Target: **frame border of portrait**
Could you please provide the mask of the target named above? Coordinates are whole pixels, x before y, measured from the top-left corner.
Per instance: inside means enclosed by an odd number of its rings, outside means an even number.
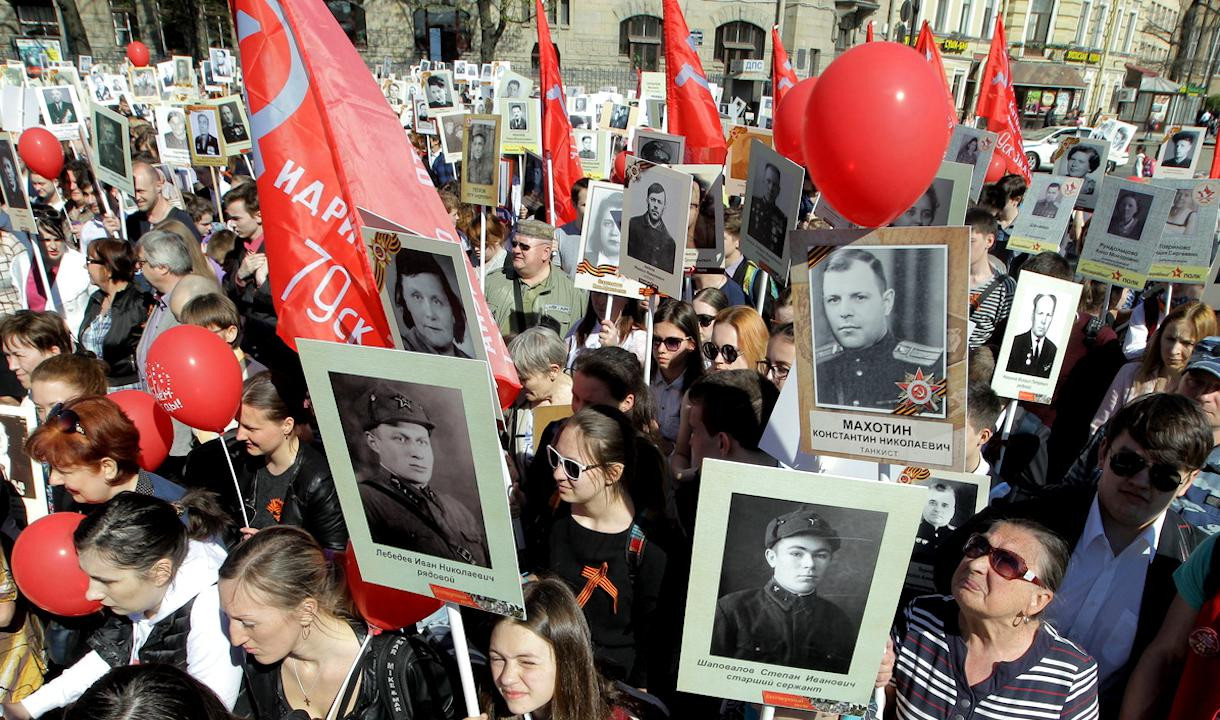
[[[26,459],[29,463],[32,488],[34,497],[26,497],[13,482],[11,478],[5,478],[21,500],[25,508],[28,524],[51,513],[48,498],[48,493],[42,464],[27,455]],[[38,426],[34,408],[28,404],[23,406],[0,406],[0,416],[17,418],[24,421],[27,429],[27,438],[34,433]]]
[[[1032,176],[1016,219],[1011,227],[1007,245],[1008,250],[1033,255],[1047,251],[1059,252],[1061,247],[1064,234],[1070,222],[1079,188],[1074,186],[1080,179],[1067,176],[1039,173]],[[1047,188],[1057,182],[1062,190],[1066,186],[1073,187],[1071,194],[1063,193],[1063,199],[1071,199],[1072,205],[1066,208],[1062,202],[1055,217],[1049,220],[1033,215],[1033,210]],[[1032,222],[1049,227],[1028,227]]]
[[[186,126],[186,111],[184,106],[160,102],[154,106],[154,125],[157,130],[157,149],[163,163],[181,167],[187,167],[191,166],[190,147],[192,139]],[[175,110],[183,113],[184,130],[186,131],[186,149],[180,150],[169,149],[165,146],[164,135],[169,132],[169,113]]]
[[[1098,190],[1097,203],[1077,266],[1077,275],[1136,290],[1143,289],[1159,242],[1154,242],[1152,238],[1162,235],[1174,191],[1164,186],[1112,177]],[[1122,238],[1110,234],[1108,230],[1121,191],[1127,191],[1153,195],[1153,201],[1149,206],[1141,237],[1147,236],[1147,240]],[[1133,248],[1138,252],[1133,262],[1121,264],[1109,262],[1117,251]],[[1101,249],[1106,242],[1116,251],[1102,256]]]
[[[1053,398],[1065,357],[1067,345],[1072,332],[1075,314],[1083,288],[1081,284],[1035,273],[1022,271],[1019,276],[1011,304],[1012,309],[999,350],[995,357],[991,388],[1002,398],[1010,398],[1026,402],[1049,404]],[[1015,314],[1019,310],[1023,312],[1037,295],[1042,293],[1053,294],[1056,298],[1055,314],[1059,318],[1048,331],[1046,338],[1056,345],[1056,355],[1048,378],[1007,372],[1007,366],[1011,355],[1015,337],[1025,333],[1024,318]]]
[[[1167,127],[1156,152],[1153,173],[1153,179],[1193,179],[1198,167],[1202,152],[1207,136],[1207,129],[1203,127],[1187,125],[1172,125]],[[1164,167],[1164,159],[1169,151],[1172,136],[1178,132],[1187,131],[1193,132],[1198,140],[1193,146],[1191,162],[1188,168]]]
[[[362,234],[378,293],[380,297],[394,348],[406,351],[398,326],[394,309],[394,302],[386,285],[387,267],[392,264],[397,253],[404,249],[411,249],[442,256],[452,261],[458,287],[454,289],[461,299],[467,320],[467,333],[471,339],[474,359],[483,361],[487,360],[487,351],[479,330],[478,315],[469,276],[465,271],[465,259],[463,250],[459,244],[427,237],[412,233],[368,226],[362,226]]]
[[[749,226],[753,204],[753,188],[762,178],[754,173],[748,173],[741,212],[742,224],[739,241],[743,255],[773,276],[782,278],[788,276],[794,256],[788,236],[798,225],[803,185],[806,172],[802,166],[790,160],[771,147],[755,138],[750,140],[751,147],[749,165],[764,172],[765,164],[774,164],[780,171],[782,183],[787,175],[794,179],[799,172],[795,202],[788,207],[781,208],[790,214],[782,245],[783,255],[776,256],[761,242],[749,234]],[[756,153],[761,153],[762,160]]]
[[[625,96],[621,101],[605,100],[601,105],[596,115],[597,123],[597,129],[603,130],[612,135],[620,135],[628,139],[638,124],[640,110],[638,106],[631,103]],[[629,109],[626,127],[621,129],[609,126],[615,106],[627,106]]]
[[[28,172],[32,172],[20,159],[18,151],[18,141],[21,133],[11,132],[2,132],[0,138],[7,141],[13,166],[18,175],[18,191],[23,194],[25,207],[20,209],[12,204],[3,188],[3,183],[0,183],[0,198],[4,199],[5,205],[4,209],[8,213],[14,229],[34,234],[38,233],[37,225],[33,215],[30,197],[26,190],[28,183],[28,178],[21,178],[22,167]]]
[[[502,117],[496,114],[475,114],[467,113],[463,119],[463,158],[465,154],[465,150],[469,145],[472,125],[476,123],[482,124],[492,123],[492,144],[487,150],[493,159],[492,183],[488,184],[477,184],[467,182],[469,163],[463,162],[459,176],[460,202],[493,207],[498,206],[500,173],[499,169],[502,140]]]
[[[217,133],[221,146],[221,152],[223,156],[230,157],[248,151],[252,148],[252,136],[248,117],[243,96],[239,94],[233,94],[209,100],[210,104],[215,105],[217,112],[217,118],[220,123],[217,127]],[[246,132],[247,140],[231,143],[225,140],[223,129],[223,122],[220,118],[220,106],[236,102],[239,120]]]
[[[797,230],[788,235],[793,252],[806,258],[806,262],[794,262],[790,271],[796,339],[796,363],[800,377],[809,379],[799,385],[801,432],[800,450],[807,453],[882,463],[913,465],[964,472],[966,432],[968,309],[968,229],[964,227],[923,227],[838,230]],[[947,386],[943,398],[946,405],[945,417],[925,419],[913,414],[855,412],[838,408],[823,408],[814,403],[814,349],[812,345],[812,318],[809,294],[809,267],[826,258],[833,250],[857,244],[892,246],[945,246],[947,251],[945,361]],[[927,444],[949,442],[949,463],[924,462],[918,458],[867,451],[867,444],[856,440],[856,447],[850,451],[812,440],[814,412],[824,414],[827,421],[853,421],[852,434],[871,436],[874,444],[890,432],[876,426],[904,428],[915,439],[922,435]],[[927,431],[932,431],[934,438],[926,437]]]
[[[587,212],[582,223],[577,265],[573,272],[573,282],[577,288],[629,298],[642,299],[649,294],[647,287],[637,281],[620,275],[618,266],[605,265],[594,267],[585,261],[586,244],[592,225],[595,221],[596,212]],[[586,190],[587,207],[596,208],[592,201],[595,195],[617,193],[621,195],[625,194],[625,187],[616,183],[597,181],[591,181]],[[621,239],[624,234],[624,229],[620,221],[620,262],[625,249],[625,244]]]
[[[685,242],[687,222],[681,224],[681,234],[672,238],[675,242],[674,272],[670,273],[630,256],[629,251],[629,226],[632,212],[638,209],[629,205],[632,185],[643,182],[643,173],[658,172],[670,182],[677,182],[677,175],[687,178],[687,202],[681,204],[688,212],[692,193],[690,189],[692,175],[667,166],[640,161],[627,170],[631,183],[624,185],[622,235],[619,274],[654,289],[659,293],[672,297],[681,297],[684,279]],[[668,232],[671,228],[665,223],[663,211],[662,222]],[[633,169],[638,173],[632,178]],[[650,282],[649,276],[657,282]],[[668,200],[666,206],[668,211],[669,205]],[[645,196],[645,210],[647,201]]]
[[[898,604],[912,545],[928,491],[918,486],[876,482],[710,459],[704,460],[693,546],[708,549],[707,558],[691,567],[679,666],[678,688],[686,692],[776,706],[862,716],[871,697],[887,639]],[[848,674],[842,674],[712,656],[710,649],[732,498],[736,494],[882,513],[887,516]],[[826,683],[819,690],[810,681]],[[700,667],[701,662],[710,662],[714,667]],[[765,670],[779,674],[768,676],[760,674]],[[735,679],[744,675],[752,676],[752,680]]]
[[[171,87],[178,89],[195,88],[197,84],[195,76],[194,60],[192,56],[176,55],[171,55],[170,61],[174,63],[174,79]],[[185,83],[179,82],[183,79],[178,76],[178,67],[180,61],[185,61],[190,76]]]
[[[228,57],[230,64],[230,70],[234,69],[234,65],[236,59],[230,49],[221,47],[209,47],[207,60],[212,63],[211,67],[214,80],[224,85],[233,83],[234,79],[234,75],[231,71],[228,75],[220,75],[216,70],[213,53],[224,55]]]
[[[1063,140],[1058,148],[1052,153],[1051,162],[1051,174],[1070,177],[1067,172],[1068,156],[1072,148],[1079,146],[1094,148],[1100,155],[1099,167],[1095,170],[1090,170],[1082,180],[1093,179],[1096,184],[1096,189],[1091,200],[1092,204],[1081,204],[1083,193],[1077,195],[1076,209],[1095,211],[1101,198],[1101,193],[1106,184],[1116,178],[1107,174],[1106,169],[1109,161],[1110,143],[1104,139],[1092,138],[1068,137]]]
[[[502,100],[496,99],[493,103],[494,114],[501,115],[501,155],[521,155],[527,152],[542,156],[541,119],[541,99],[527,97],[522,99]],[[517,102],[526,104],[527,129],[523,130],[514,130],[509,127],[508,102]]]
[[[1190,189],[1199,208],[1196,212],[1199,219],[1194,236],[1180,236],[1193,240],[1193,247],[1187,249],[1185,254],[1193,255],[1195,260],[1204,260],[1189,264],[1162,261],[1163,254],[1174,251],[1172,247],[1165,247],[1167,237],[1163,231],[1157,243],[1147,277],[1149,281],[1163,281],[1188,284],[1206,284],[1215,244],[1214,238],[1220,213],[1220,179],[1206,178],[1179,179],[1173,178],[1159,178],[1152,181],[1151,185],[1171,188],[1175,193],[1181,189]]]
[[[155,66],[149,66],[135,67],[133,66],[128,68],[128,85],[131,91],[131,97],[134,102],[153,104],[161,102],[157,72]],[[154,93],[153,95],[138,95],[135,90],[136,86],[134,79],[137,74],[152,74]]]
[[[452,71],[443,69],[432,69],[420,71],[419,83],[424,93],[424,99],[427,103],[427,80],[434,76],[442,76],[448,95],[449,105],[433,107],[428,103],[430,117],[434,116],[436,111],[452,110],[461,108],[457,95],[454,84]]]
[[[697,248],[685,247],[683,263],[684,269],[693,268],[697,270],[707,269],[724,270],[724,218],[725,208],[724,195],[725,169],[723,165],[707,164],[673,164],[670,168],[692,175],[709,183],[708,195],[717,198],[718,203],[715,207],[715,215],[716,229],[715,233],[716,245],[712,248]]]
[[[773,131],[769,129],[737,124],[730,124],[725,132],[726,140],[725,179],[724,183],[726,195],[744,195],[748,179],[749,167],[748,158],[746,164],[746,175],[740,178],[734,177],[731,172],[734,162],[738,160],[737,155],[744,151],[748,156],[750,152],[751,141],[755,139],[774,149]],[[738,142],[737,137],[745,135],[744,140]]]
[[[685,158],[686,136],[672,134],[651,128],[639,127],[630,139],[630,146],[632,150],[632,154],[638,157],[640,153],[639,149],[647,141],[656,140],[668,143],[677,143],[678,147],[677,159],[681,160]],[[682,163],[672,161],[668,163],[652,163],[655,164],[663,164],[671,166]]]
[[[220,127],[219,107],[210,103],[206,104],[195,104],[185,105],[183,109],[186,115],[188,136],[188,148],[191,158],[191,164],[196,166],[211,167],[225,167],[227,163],[222,133]],[[196,151],[194,126],[191,120],[193,114],[199,112],[209,112],[213,121],[213,127],[217,141],[219,154],[214,156],[199,155]]]
[[[928,488],[938,480],[948,480],[953,482],[972,486],[976,489],[975,504],[970,515],[979,514],[989,505],[991,485],[991,479],[989,475],[959,472],[913,466],[904,466],[898,476],[897,483]],[[936,592],[932,580],[933,566],[926,563],[917,562],[913,553],[904,582],[904,589],[923,594]],[[913,578],[916,582],[922,579],[926,584],[912,585]]]
[[[300,338],[298,342],[305,375],[314,403],[320,430],[330,448],[330,460],[340,504],[363,578],[369,582],[499,614],[524,618],[524,602],[506,486],[503,454],[494,432],[496,414],[491,376],[487,362]],[[491,568],[456,563],[416,552],[377,545],[372,541],[330,376],[331,371],[394,382],[406,382],[459,391],[462,398]]]
[[[574,129],[572,132],[573,144],[579,152],[579,144],[576,133],[589,134],[594,135],[597,152],[597,158],[593,160],[578,158],[584,175],[592,180],[602,180],[608,178],[610,174],[611,148],[611,136],[604,131],[596,129]]]
[[[38,86],[37,99],[41,118],[45,121],[45,127],[60,141],[77,139],[79,135],[78,128],[81,124],[83,115],[82,106],[78,99],[75,86],[70,83],[60,85]],[[46,92],[53,89],[60,89],[67,92],[67,98],[77,119],[75,122],[63,123],[50,123],[49,108],[46,98]]]
[[[451,151],[449,147],[448,136],[444,128],[443,118],[457,117],[463,118],[469,113],[463,108],[441,110],[437,112],[430,111],[429,118],[435,122],[444,160],[451,165],[455,165],[463,159],[463,151]],[[464,143],[465,137],[464,120],[460,119],[459,123],[462,127],[461,135]]]
[[[129,195],[135,195],[130,145],[129,119],[105,106],[95,104],[91,104],[90,118],[92,131],[91,138],[92,165],[96,177],[99,181],[116,187]],[[101,165],[100,160],[100,133],[97,118],[100,116],[119,124],[125,175],[121,176],[115,174],[112,170]]]
[[[950,143],[942,160],[955,163],[956,151],[960,149],[961,141],[955,142],[960,135],[966,138],[977,138],[980,146],[978,159],[972,167],[972,176],[969,194],[969,202],[975,202],[981,193],[988,167],[994,154],[998,140],[998,134],[984,129],[975,128],[960,124],[955,124]],[[989,144],[988,148],[980,147],[985,144]],[[951,152],[955,157],[950,157]]]

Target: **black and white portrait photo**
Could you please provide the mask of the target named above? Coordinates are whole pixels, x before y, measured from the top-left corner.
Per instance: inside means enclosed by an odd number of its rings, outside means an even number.
[[[953,182],[938,177],[916,201],[913,205],[901,214],[890,223],[890,227],[919,227],[942,226],[947,224],[949,212],[949,197],[952,191]]]
[[[1140,240],[1148,216],[1148,211],[1153,201],[1153,196],[1147,193],[1124,189],[1119,192],[1114,207],[1107,229],[1109,234],[1133,240]]]
[[[397,253],[386,269],[386,286],[404,350],[430,354],[472,358],[473,339],[467,321],[467,312],[458,283],[454,259],[448,256],[404,247]]]
[[[441,142],[446,162],[455,163],[462,160],[463,148],[464,122],[467,113],[456,111],[451,111],[442,113],[434,113],[433,117],[437,123]]]
[[[221,83],[229,82],[233,79],[234,71],[234,65],[231,53],[227,48],[209,48],[209,60],[214,79]]]
[[[595,269],[616,269],[620,263],[622,233],[623,193],[622,188],[598,184],[589,187],[583,232],[583,249],[582,259]]]
[[[608,127],[612,129],[624,130],[628,127],[628,123],[630,111],[630,106],[623,104],[614,104],[611,109],[607,123]]]
[[[329,373],[371,538],[375,543],[454,562],[489,567],[488,545],[460,390],[333,372]]]
[[[596,161],[598,158],[598,152],[597,143],[598,135],[596,131],[588,131],[583,130],[573,132],[578,151],[578,156],[581,160]]]
[[[220,157],[220,146],[217,134],[217,112],[215,108],[192,108],[189,114],[189,121],[193,143],[193,154],[200,157]]]
[[[523,102],[507,102],[508,129],[513,130],[518,130],[523,131],[528,129],[527,103]]]
[[[251,141],[245,124],[245,120],[239,104],[235,99],[219,104],[220,123],[222,135],[226,145],[245,143]]]
[[[448,71],[432,71],[420,74],[423,78],[423,88],[429,109],[447,108],[454,107],[455,103],[451,77]]]
[[[0,186],[2,186],[5,205],[11,208],[22,210],[29,209],[28,200],[24,191],[24,185],[19,172],[13,145],[7,136],[0,138]]]
[[[98,154],[96,159],[99,166],[111,172],[121,175],[126,174],[124,147],[122,140],[124,129],[122,124],[109,117],[100,114],[95,117],[96,125],[95,130],[98,136]]]
[[[975,513],[980,488],[977,484],[940,478],[933,478],[924,484],[928,487],[928,499],[924,505],[914,547],[914,557],[927,561],[934,556],[936,551],[953,532]]]
[[[694,184],[690,175],[659,165],[640,163],[629,170],[630,179],[624,193],[624,237],[625,251],[621,260],[621,275],[657,287],[667,294],[675,295],[681,282],[682,264],[692,203],[698,202],[694,198]]]
[[[633,242],[628,251],[630,256],[667,273],[674,273],[676,244],[675,233],[664,223],[667,206],[669,208],[669,194],[664,185],[659,182],[652,182],[647,185],[645,193],[645,207],[641,213],[630,218],[629,227]]]
[[[657,164],[680,164],[683,160],[685,141],[684,137],[647,129],[640,129],[635,134],[632,141],[636,156],[643,160]]]
[[[149,100],[154,101],[159,99],[159,91],[157,86],[156,69],[149,67],[132,68],[130,72],[130,79],[133,96],[139,100]]]
[[[945,417],[945,404],[926,394],[934,383],[943,383],[946,376],[946,327],[948,252],[944,246],[884,246],[856,245],[836,248],[809,269],[815,402],[819,407],[888,413],[911,401],[923,405],[922,416]],[[917,377],[924,381],[904,389],[900,383],[909,383]]]
[[[185,114],[182,109],[169,106],[161,105],[156,107],[155,114],[156,123],[158,128],[158,142],[160,154],[164,161],[181,165],[190,163],[190,138],[187,131]]]
[[[1037,199],[1032,210],[1032,214],[1039,217],[1048,218],[1054,218],[1058,214],[1063,196],[1060,183],[1053,182],[1048,184],[1043,192],[1042,196]]]
[[[502,71],[496,78],[495,92],[494,96],[502,109],[504,101],[519,100],[524,100],[530,97],[533,87],[533,82],[528,78],[513,72],[504,70],[504,66],[502,65],[497,68]]]
[[[1009,372],[1043,378],[1049,378],[1057,356],[1058,346],[1047,336],[1052,327],[1056,313],[1061,310],[1058,306],[1059,300],[1054,293],[1037,293],[1033,298],[1031,303],[1023,308],[1013,307],[1011,322],[1021,327],[1028,325],[1027,329],[1014,336],[1006,369]]]
[[[885,513],[825,506],[734,493],[730,505],[710,655],[829,673],[846,673],[850,667],[885,524]]]
[[[1065,148],[1056,161],[1053,173],[1079,179],[1081,184],[1076,200],[1076,207],[1084,209],[1095,209],[1097,201],[1097,192],[1105,173],[1105,158],[1108,153],[1109,144],[1103,140],[1078,140],[1073,144],[1067,145],[1073,139],[1069,138],[1065,143]]]
[[[583,113],[587,112],[588,102],[588,98],[582,95],[573,98],[573,112],[578,113]]]
[[[500,117],[496,115],[468,115],[464,121],[463,156],[460,195],[462,201],[474,204],[494,206],[498,203],[498,185],[501,177],[498,172],[500,155]]]
[[[762,142],[754,139],[751,151],[743,212],[742,251],[748,257],[760,263],[773,272],[786,276],[789,254],[786,241],[788,232],[795,227],[798,219],[804,170],[798,165],[788,160]]]
[[[1199,132],[1184,129],[1173,133],[1161,148],[1159,164],[1163,167],[1170,168],[1190,168],[1193,164],[1199,142]]]
[[[492,183],[496,164],[493,156],[494,152],[491,128],[481,125],[472,127],[469,134],[469,139],[464,151],[464,163],[465,181],[472,184],[487,185]]]
[[[972,168],[969,198],[973,200],[979,196],[991,160],[995,151],[996,133],[959,124],[954,126],[952,135],[945,156],[946,160],[967,165]]]
[[[71,86],[54,86],[41,89],[42,97],[46,110],[46,117],[48,125],[58,125],[78,123],[78,115],[72,100]]]
[[[180,87],[189,87],[193,85],[194,81],[192,69],[192,58],[183,56],[175,56],[172,58],[174,65],[174,72],[173,85]]]

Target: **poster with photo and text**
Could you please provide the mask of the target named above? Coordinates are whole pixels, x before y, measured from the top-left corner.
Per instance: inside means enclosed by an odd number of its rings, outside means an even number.
[[[1054,175],[1067,176],[1080,182],[1080,188],[1076,197],[1076,209],[1093,210],[1099,207],[1105,185],[1116,179],[1106,175],[1110,146],[1107,141],[1100,139],[1087,139],[1068,137],[1061,142],[1060,146],[1052,155]]]
[[[624,192],[622,225],[623,235],[619,273],[672,297],[679,297],[682,291],[684,250],[686,245],[688,222],[695,190],[691,175],[664,166],[639,163],[628,168],[628,183]]]
[[[1171,126],[1166,129],[1157,154],[1153,172],[1153,178],[1167,178],[1192,179],[1197,169],[1208,129],[1201,127]]]
[[[1172,189],[1174,193],[1163,232],[1160,236],[1148,274],[1148,279],[1190,284],[1202,284],[1206,282],[1214,246],[1220,200],[1220,179],[1157,179],[1152,184]]]
[[[927,487],[927,501],[923,504],[903,593],[916,594],[936,593],[933,579],[933,567],[937,551],[951,535],[970,518],[987,507],[989,501],[990,477],[985,474],[962,473],[908,466],[898,476],[898,483]]]
[[[1079,275],[1137,290],[1143,289],[1169,214],[1175,191],[1168,188],[1112,177],[1106,181],[1100,192],[1077,269]]]
[[[980,194],[988,168],[996,148],[997,133],[957,123],[953,128],[953,132],[944,160],[969,165],[972,169],[972,179],[968,198],[972,201],[976,201]]]
[[[1044,404],[1050,403],[1055,391],[1064,357],[1076,318],[1076,310],[1082,290],[1082,285],[1030,272],[1020,272],[1004,337],[995,364],[991,387],[1002,397]]]
[[[1082,179],[1056,175],[1034,174],[1015,220],[1010,228],[1007,247],[1010,251],[1035,254],[1047,251],[1059,252],[1061,244],[1075,207],[1076,198],[1082,186]]]

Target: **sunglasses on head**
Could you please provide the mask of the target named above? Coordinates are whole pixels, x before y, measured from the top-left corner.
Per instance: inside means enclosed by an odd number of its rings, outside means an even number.
[[[603,466],[599,464],[584,464],[574,459],[568,458],[562,455],[552,446],[547,446],[547,453],[549,462],[552,469],[562,467],[564,473],[567,478],[574,481],[579,479],[583,472]]]
[[[1110,469],[1117,475],[1124,478],[1130,478],[1147,467],[1150,483],[1154,488],[1162,492],[1170,492],[1178,489],[1183,480],[1179,468],[1167,463],[1149,463],[1145,458],[1130,450],[1120,450],[1110,455],[1109,460]]]
[[[993,570],[1004,579],[1011,580],[1024,580],[1032,583],[1040,587],[1046,587],[1042,581],[1029,569],[1024,559],[1015,553],[1001,548],[993,547],[985,536],[978,534],[974,534],[968,540],[963,551],[966,558],[975,559],[986,555]]]
[[[711,326],[715,319],[715,315],[699,314],[697,316],[700,326],[705,328]]]
[[[705,357],[710,361],[715,361],[718,355],[723,357],[725,362],[728,364],[735,362],[739,356],[739,349],[733,346],[728,344],[718,347],[714,343],[709,341],[702,344],[702,351]]]
[[[663,344],[667,351],[672,352],[678,351],[687,338],[685,337],[667,337],[663,338],[658,336],[653,336],[652,341],[654,349]]]
[[[65,408],[63,403],[57,403],[51,409],[46,418],[44,424],[53,426],[65,433],[78,433],[83,436],[87,434],[81,425],[79,415],[73,410]]]

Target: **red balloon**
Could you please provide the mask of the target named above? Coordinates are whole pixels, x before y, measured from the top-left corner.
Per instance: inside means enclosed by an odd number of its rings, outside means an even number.
[[[85,516],[79,513],[59,512],[38,519],[19,534],[12,550],[12,572],[19,589],[34,604],[55,615],[74,617],[88,615],[97,611],[102,607],[100,602],[88,600],[85,596],[88,586],[88,576],[81,570],[73,539],[73,533]]]
[[[943,80],[919,52],[894,42],[872,42],[853,47],[834,60],[818,78],[805,113],[804,138],[804,161],[814,184],[830,204],[850,221],[867,228],[886,225],[911,205],[927,190],[942,162],[956,119],[947,110]]]
[[[985,183],[991,183],[996,182],[1008,173],[1008,162],[1006,157],[1001,153],[997,151],[992,154],[985,177]]]
[[[437,599],[366,582],[362,579],[351,542],[349,540],[344,556],[344,566],[348,584],[354,602],[362,617],[370,624],[383,630],[396,630],[413,624],[427,617],[442,607],[444,603]]]
[[[803,129],[809,100],[817,79],[812,77],[799,82],[785,94],[782,100],[776,107],[772,125],[775,150],[792,161],[801,165],[805,164],[803,158]]]
[[[200,326],[180,325],[165,331],[152,344],[147,355],[147,371],[149,391],[164,410],[174,418],[193,428],[221,432],[234,418],[239,410],[242,387],[241,368],[231,347],[214,333]]]
[[[150,50],[145,44],[139,41],[133,41],[126,46],[126,56],[133,66],[138,67],[144,67],[148,65],[150,61]]]
[[[107,396],[117,403],[139,431],[139,466],[149,472],[155,471],[169,455],[173,439],[173,426],[171,417],[153,397],[147,393],[139,390],[130,389],[111,393]]]
[[[33,127],[25,130],[21,135],[18,142],[18,152],[21,158],[32,171],[48,179],[53,179],[58,177],[63,167],[64,159],[63,149],[58,139],[51,133],[43,127]]]

